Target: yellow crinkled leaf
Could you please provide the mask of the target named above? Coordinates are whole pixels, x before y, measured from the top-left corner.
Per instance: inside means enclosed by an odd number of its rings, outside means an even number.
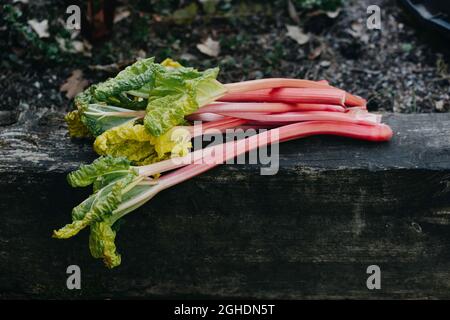
[[[105,265],[109,268],[113,268],[121,264],[121,257],[116,248],[115,242],[116,233],[108,223],[102,222],[97,222],[91,225],[91,233],[89,239],[89,246],[91,254],[95,258],[100,258],[104,260]]]
[[[192,146],[190,139],[191,139],[189,131],[184,127],[175,127],[162,136],[155,137],[148,133],[144,125],[136,124],[129,122],[106,131],[97,137],[94,143],[94,150],[101,155],[110,155],[116,157],[122,156],[127,158],[135,164],[140,165],[146,165],[166,159],[170,157],[183,156],[187,154]]]
[[[189,130],[185,127],[174,127],[164,134],[158,137],[151,136],[151,141],[156,151],[160,157],[170,154],[170,157],[178,157],[187,155],[192,147],[191,140],[191,136]]]
[[[163,66],[173,68],[179,68],[183,66],[179,63],[175,61],[170,58],[166,58],[163,62],[159,63]]]
[[[145,130],[144,125],[134,125],[132,121],[119,126],[109,129],[97,137],[94,143],[94,150],[101,155],[110,155],[116,157],[122,156],[135,163],[143,161],[149,157],[153,157],[155,153],[155,149],[150,141],[150,135]]]
[[[78,138],[91,137],[91,135],[87,127],[82,123],[79,110],[75,110],[66,114],[64,118],[68,126],[68,130],[71,137]]]

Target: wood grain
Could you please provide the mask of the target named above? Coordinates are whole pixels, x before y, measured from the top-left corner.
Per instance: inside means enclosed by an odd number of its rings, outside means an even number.
[[[313,137],[280,145],[280,172],[274,176],[260,176],[258,165],[228,165],[219,167],[160,194],[148,204],[129,216],[119,233],[117,242],[123,261],[118,269],[108,270],[90,256],[85,233],[73,239],[63,241],[51,239],[51,230],[69,222],[71,208],[88,194],[89,190],[69,188],[64,179],[68,172],[95,158],[88,141],[70,141],[62,122],[62,114],[48,110],[44,112],[24,112],[13,121],[4,121],[0,131],[0,298],[21,297],[78,298],[87,297],[218,297],[277,298],[450,298],[450,114],[385,115],[384,119],[395,131],[394,139],[388,143],[377,144],[332,137]],[[380,265],[382,272],[382,290],[369,291],[366,287],[366,267],[372,264]],[[66,266],[78,264],[82,271],[82,290],[66,290]]]

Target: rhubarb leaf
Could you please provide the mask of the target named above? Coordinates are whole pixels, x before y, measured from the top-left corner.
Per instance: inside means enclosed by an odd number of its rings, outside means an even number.
[[[122,195],[127,192],[126,188],[135,181],[137,175],[131,173],[118,180],[113,182],[99,190],[90,197],[94,198],[89,201],[89,206],[86,202],[84,206],[85,211],[84,216],[81,217],[82,213],[81,209],[78,213],[80,219],[76,220],[71,223],[66,225],[60,229],[54,231],[53,235],[55,238],[64,239],[69,238],[75,235],[81,230],[95,222],[99,222],[103,221],[109,217],[122,201]]]
[[[121,264],[121,255],[117,252],[115,243],[116,231],[112,228],[110,224],[106,222],[95,222],[90,227],[89,246],[91,254],[94,258],[104,259],[103,260],[105,264],[108,268],[113,268]]]
[[[172,157],[186,155],[191,147],[191,138],[189,130],[183,127],[176,127],[163,135],[156,137],[149,134],[145,127],[139,124],[126,123],[122,125],[111,129],[105,132],[101,135],[97,137],[94,143],[94,150],[101,155],[108,155],[116,157],[124,157],[136,164],[142,165],[151,163]]]
[[[139,89],[145,85],[153,84],[157,73],[163,71],[163,67],[161,65],[154,63],[154,57],[150,58],[139,60],[118,73],[117,76],[97,85],[94,91],[95,98],[101,101],[106,101],[110,97],[126,91]]]
[[[94,143],[94,150],[100,155],[107,155],[115,157],[124,157],[136,164],[151,163],[157,161],[157,155],[154,147],[150,141],[151,137],[143,125],[135,124],[129,122],[109,130],[97,137]]]
[[[130,170],[130,161],[123,157],[117,157],[107,156],[105,157],[101,157],[97,159],[88,165],[81,165],[79,169],[68,174],[67,179],[69,183],[72,187],[82,187],[87,186],[95,182],[98,178],[107,173],[114,172],[120,170]]]
[[[170,58],[166,58],[163,62],[160,63],[161,65],[170,69],[181,68],[182,66],[181,64],[176,61],[175,61]]]
[[[163,134],[173,127],[176,126],[182,122],[185,116],[196,111],[198,107],[193,96],[188,94],[172,94],[157,99],[150,102],[147,108],[147,113],[144,119],[144,125],[152,135],[159,136]]]
[[[146,109],[147,113],[144,120],[144,124],[151,134],[155,136],[160,136],[169,130],[169,129],[182,123],[185,116],[194,112],[201,106],[213,101],[225,93],[226,91],[225,87],[216,80],[218,72],[218,68],[208,70],[201,72],[191,68],[178,68],[165,78],[158,79],[157,85],[151,92],[148,105]]]
[[[66,114],[65,118],[64,118],[68,126],[69,135],[74,138],[81,138],[90,137],[92,136],[90,132],[86,126],[84,124],[81,119],[79,110],[75,110]]]
[[[118,94],[117,95],[108,97],[105,101],[107,103],[111,105],[120,107],[133,110],[145,110],[147,105],[148,101],[140,97],[136,96],[128,96],[126,93],[122,92]]]
[[[133,122],[143,117],[143,113],[139,111],[135,111],[128,109],[113,106],[98,104],[89,104],[86,108],[82,110],[82,114],[81,119],[82,121],[93,135],[97,136],[110,129],[123,124],[127,122]]]
[[[159,157],[162,159],[169,156],[172,157],[181,157],[187,155],[192,147],[190,131],[185,127],[178,126],[174,127],[164,134],[158,137],[151,136],[150,140],[153,145]]]

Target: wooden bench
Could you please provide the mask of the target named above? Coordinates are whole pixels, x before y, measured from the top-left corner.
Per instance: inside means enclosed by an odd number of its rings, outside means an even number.
[[[260,176],[258,165],[225,165],[163,192],[142,208],[128,216],[118,235],[117,244],[122,257],[122,266],[110,271],[89,254],[87,232],[68,240],[51,239],[52,230],[70,221],[70,209],[88,194],[90,190],[69,188],[64,177],[68,172],[96,158],[88,142],[69,140],[61,113],[28,111],[0,128],[0,297],[66,298],[89,297],[236,297],[261,298],[450,298],[450,114],[386,114],[383,119],[396,131],[391,143],[376,144],[335,137],[314,137],[285,143],[280,146],[280,172],[274,176]],[[80,266],[82,275],[82,290],[68,290],[66,268],[73,264]],[[381,267],[381,290],[368,290],[366,269],[370,264]]]

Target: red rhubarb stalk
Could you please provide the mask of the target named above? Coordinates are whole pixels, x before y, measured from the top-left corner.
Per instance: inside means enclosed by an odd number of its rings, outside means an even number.
[[[304,103],[297,103],[265,102],[216,102],[203,107],[196,111],[195,114],[204,113],[238,112],[257,112],[278,113],[283,112],[306,111],[322,111],[341,112],[345,112],[345,108],[339,105]]]
[[[373,125],[381,122],[381,115],[372,114],[361,110],[355,110],[355,111],[344,113],[317,111],[293,112],[288,112],[277,114],[261,114],[245,112],[221,112],[220,115],[266,123],[274,123],[272,124],[289,122],[312,121],[340,121],[359,124]]]
[[[346,96],[345,91],[327,86],[319,88],[286,88],[266,89],[251,91],[240,93],[229,93],[218,99],[221,101],[230,102],[273,102],[296,103],[304,103],[327,104],[345,106]]]
[[[310,122],[297,123],[270,130],[242,140],[230,142],[222,145],[215,146],[211,148],[218,148],[218,152],[210,153],[199,161],[185,166],[166,175],[159,179],[157,184],[150,187],[148,191],[141,194],[125,204],[122,204],[112,213],[121,212],[115,216],[115,221],[148,201],[161,191],[198,175],[234,157],[258,147],[261,147],[270,143],[279,142],[316,135],[334,135],[371,141],[388,141],[392,136],[392,131],[387,125],[381,124],[374,126],[367,126],[349,123],[325,121],[312,121]],[[271,133],[274,130],[280,130],[275,135]],[[174,168],[178,168],[181,166],[178,162]],[[263,133],[265,138],[261,139]],[[226,148],[222,147],[226,144]]]
[[[271,143],[291,140],[316,135],[334,135],[370,141],[387,141],[391,139],[392,135],[392,131],[389,126],[382,124],[374,126],[367,126],[355,124],[326,121],[310,121],[312,122],[297,123],[270,130],[242,140],[235,141],[212,147],[218,152],[208,152],[207,156],[202,158],[200,162],[193,163],[175,171],[163,176],[160,180],[161,188],[164,189],[180,183],[206,171],[233,158],[256,148],[264,146]],[[272,130],[278,130],[278,134],[273,135]]]
[[[269,130],[241,140],[228,142],[223,144],[209,147],[195,151],[183,157],[169,159],[154,164],[138,167],[139,174],[148,176],[168,171],[191,164],[198,165],[206,162],[209,164],[213,163],[217,165],[248,151],[276,142],[281,142],[316,135],[334,135],[370,141],[387,141],[391,139],[392,135],[392,131],[388,125],[380,124],[369,126],[343,122],[325,121],[311,121],[292,124]],[[167,179],[165,175],[161,180]],[[172,175],[176,172],[168,174]]]
[[[250,91],[254,91],[262,89],[285,88],[335,88],[330,86],[326,80],[314,81],[299,79],[275,78],[269,78],[267,79],[263,79],[246,81],[235,83],[226,84],[225,86],[228,91],[228,95],[232,95],[246,93]],[[345,96],[344,100],[346,105],[351,106],[359,106],[366,105],[366,100],[360,97],[344,92]],[[219,100],[226,101],[230,100],[223,100],[222,98]],[[233,100],[236,101],[245,101],[243,100]]]

